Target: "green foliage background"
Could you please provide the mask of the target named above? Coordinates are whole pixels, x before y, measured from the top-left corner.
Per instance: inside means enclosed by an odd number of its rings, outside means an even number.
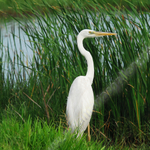
[[[31,66],[27,65],[20,57],[16,49],[15,61],[12,60],[10,56],[11,45],[7,44],[7,63],[11,64],[11,69],[6,72],[3,69],[5,64],[2,60],[3,54],[2,52],[0,67],[0,92],[1,122],[0,124],[3,128],[4,110],[9,110],[8,117],[15,116],[19,122],[27,123],[29,120],[34,123],[29,123],[34,130],[34,124],[38,119],[44,129],[45,121],[56,129],[61,126],[61,133],[67,129],[67,125],[65,115],[66,104],[68,92],[72,82],[78,75],[85,75],[87,69],[87,65],[84,57],[79,53],[76,42],[76,36],[81,30],[87,28],[100,31],[112,32],[116,32],[117,36],[89,39],[84,39],[84,46],[92,55],[95,67],[95,75],[93,85],[93,89],[95,96],[95,106],[91,121],[91,135],[93,141],[103,141],[108,144],[117,144],[122,147],[125,146],[136,147],[142,143],[149,144],[149,101],[150,95],[149,89],[150,85],[149,74],[149,22],[150,14],[145,10],[149,10],[146,2],[144,3],[141,2],[134,4],[132,2],[126,1],[128,7],[117,4],[115,0],[113,4],[102,1],[100,2],[95,1],[87,3],[80,3],[80,1],[75,1],[67,9],[61,1],[55,6],[45,1],[41,1],[44,11],[39,11],[34,7],[33,3],[23,3],[21,8],[27,9],[18,9],[16,3],[11,6],[16,12],[28,20],[24,23],[17,17],[14,18],[21,27],[19,30],[23,30],[29,39],[30,43],[25,45],[30,47],[33,52],[34,56],[29,62]],[[21,71],[14,77],[16,64],[19,66]],[[1,37],[1,48],[3,51],[3,40]],[[26,10],[30,10],[31,13],[26,14]],[[14,37],[12,43],[16,43]],[[23,51],[27,47],[22,47]],[[22,40],[19,36],[21,45]],[[16,36],[12,33],[12,37]],[[44,145],[47,143],[39,143]],[[9,134],[5,132],[4,135]],[[35,141],[39,140],[37,137]],[[26,76],[28,73],[28,79]]]

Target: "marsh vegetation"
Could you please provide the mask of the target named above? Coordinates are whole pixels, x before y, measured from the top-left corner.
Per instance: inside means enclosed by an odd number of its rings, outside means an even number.
[[[0,148],[5,149],[67,149],[68,147],[72,149],[112,149],[147,148],[149,144],[150,117],[149,112],[150,100],[150,71],[149,67],[150,41],[149,37],[150,25],[150,15],[147,3],[140,2],[135,5],[129,1],[127,6],[121,7],[107,3],[89,2],[88,5],[75,1],[67,9],[61,2],[56,6],[51,5],[45,1],[41,1],[45,11],[39,11],[32,6],[29,2],[22,5],[33,14],[26,14],[26,9],[15,9],[16,5],[11,6],[15,11],[21,15],[25,19],[21,20],[14,16],[13,21],[17,23],[18,29],[10,31],[8,40],[4,39],[1,31],[0,43],[1,50],[0,61]],[[95,105],[90,124],[92,142],[86,142],[86,131],[81,141],[72,140],[72,136],[66,132],[67,128],[67,124],[65,116],[67,96],[72,82],[78,75],[85,75],[87,69],[87,65],[84,57],[79,53],[76,42],[76,36],[84,28],[92,29],[97,31],[116,32],[117,36],[89,39],[84,39],[84,46],[92,55],[94,61],[95,71],[95,75],[93,85],[93,89],[95,96]],[[3,27],[8,27],[6,23]]]

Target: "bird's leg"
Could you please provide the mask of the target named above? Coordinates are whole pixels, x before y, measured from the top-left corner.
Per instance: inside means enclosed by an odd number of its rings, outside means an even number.
[[[88,141],[92,140],[91,139],[90,132],[90,124],[88,124]]]

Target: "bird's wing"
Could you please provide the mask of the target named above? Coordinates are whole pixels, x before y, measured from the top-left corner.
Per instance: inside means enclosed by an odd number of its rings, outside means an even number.
[[[70,127],[72,130],[73,131],[78,127],[82,126],[82,130],[85,130],[90,120],[93,108],[94,103],[94,99],[93,92],[90,82],[88,78],[83,76],[79,76],[81,77],[77,77],[72,84],[70,89],[68,98],[67,103],[67,108],[66,110],[68,123]]]

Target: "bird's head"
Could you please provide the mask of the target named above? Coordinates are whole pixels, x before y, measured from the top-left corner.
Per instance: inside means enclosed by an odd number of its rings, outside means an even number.
[[[117,35],[116,33],[100,32],[88,29],[85,29],[81,31],[78,35],[79,37],[80,35],[83,39],[86,38],[99,37],[104,36]]]

